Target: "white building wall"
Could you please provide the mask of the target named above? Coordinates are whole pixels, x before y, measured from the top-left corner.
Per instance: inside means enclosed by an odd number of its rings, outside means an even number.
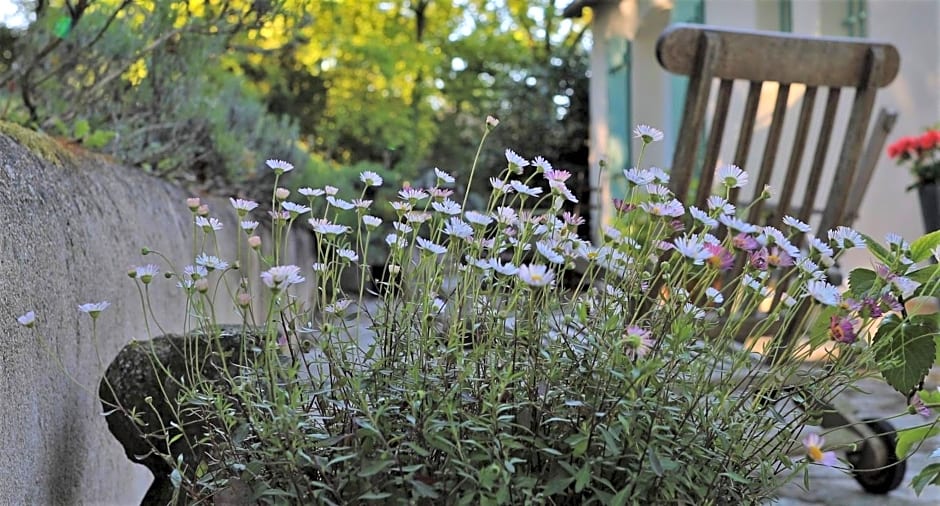
[[[900,73],[894,82],[879,93],[873,115],[883,106],[899,111],[899,118],[889,143],[901,136],[913,134],[940,120],[940,2],[929,0],[868,0],[868,37],[894,44],[901,54]],[[898,167],[884,155],[879,162],[854,227],[878,239],[890,232],[898,233],[912,241],[923,232],[916,193],[903,190],[914,180],[905,168]],[[664,26],[661,18],[647,16],[631,26],[634,44],[633,120],[637,123],[645,123],[675,131],[670,123],[671,98],[668,74],[661,70],[655,59],[655,41]],[[705,0],[705,16],[707,24],[749,29],[777,29],[779,25],[779,9],[776,1],[758,0]],[[837,0],[797,0],[792,3],[792,27],[795,34],[845,36],[847,31],[842,23],[847,13],[845,2]],[[758,129],[752,142],[750,157],[744,169],[757,172],[776,93],[774,88],[764,90],[758,117]],[[844,133],[852,92],[842,94],[837,122],[827,163],[828,170],[833,170]],[[781,147],[787,150],[791,144],[803,89],[796,87],[791,89],[788,112]],[[744,90],[737,89],[737,101],[733,102],[725,135],[727,139],[735,139],[743,108]],[[647,152],[644,165],[669,166],[671,154],[660,145]],[[844,267],[867,266],[871,262],[866,254],[859,252],[844,259]],[[812,131],[803,163],[808,166],[814,146]],[[825,93],[817,94],[816,115],[817,119],[825,102]],[[783,173],[781,166],[787,164],[787,155],[780,155],[774,172]],[[723,147],[723,153],[734,152],[729,140]],[[819,195],[817,209],[821,208],[826,195]],[[783,181],[779,178],[772,181],[772,185],[779,187]],[[668,9],[669,5],[659,2],[660,9]],[[754,189],[748,189],[743,195],[749,196]]]

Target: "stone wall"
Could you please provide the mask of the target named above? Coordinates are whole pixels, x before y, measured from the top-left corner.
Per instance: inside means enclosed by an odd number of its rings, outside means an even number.
[[[125,342],[148,337],[138,290],[126,274],[128,266],[157,262],[165,273],[169,268],[153,256],[140,255],[144,245],[167,255],[179,268],[192,262],[192,217],[184,202],[189,195],[171,184],[39,134],[0,123],[0,403],[0,504],[137,504],[149,485],[150,475],[144,467],[130,463],[108,431],[95,392],[102,371]],[[173,281],[158,277],[149,291],[154,313],[166,332],[180,332],[183,325],[184,303]],[[226,226],[219,234],[220,250],[228,261],[234,257],[237,220],[226,199],[208,199],[212,216],[220,218]],[[54,347],[65,371],[54,363],[33,331],[19,326],[15,317],[35,309],[42,341]],[[113,304],[99,318],[95,333],[90,318],[76,309],[78,304],[104,300]],[[307,239],[296,241],[289,259],[302,266],[311,264],[301,252],[312,250]],[[217,305],[219,322],[239,322],[231,303]],[[257,279],[257,266],[252,266],[246,275]],[[163,333],[151,324],[153,335]]]

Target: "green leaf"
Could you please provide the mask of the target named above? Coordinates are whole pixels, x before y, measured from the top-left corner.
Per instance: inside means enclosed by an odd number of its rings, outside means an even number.
[[[574,480],[574,477],[570,476],[566,478],[556,478],[549,480],[543,489],[544,495],[550,497],[560,493],[567,489]]]
[[[367,465],[357,473],[357,476],[365,478],[370,477],[382,472],[389,467],[393,465],[393,461],[389,460],[379,460],[371,462]]]
[[[663,476],[664,472],[662,464],[661,464],[658,456],[652,448],[648,448],[647,453],[650,463],[652,469],[654,473],[658,476]]]
[[[928,259],[932,252],[932,250],[940,246],[940,230],[937,230],[920,237],[911,244],[911,259],[915,262],[921,262]]]
[[[911,485],[917,495],[919,496],[927,485],[940,485],[940,463],[932,463],[923,468],[912,480]]]
[[[90,126],[89,122],[85,119],[80,119],[75,122],[73,129],[73,137],[76,139],[82,139],[88,134],[90,130]]]
[[[908,274],[907,277],[922,284],[927,284],[935,281],[940,274],[940,265],[929,265]],[[927,295],[926,293],[921,295]]]
[[[610,506],[624,506],[627,504],[629,491],[633,487],[627,486],[621,490],[615,495],[612,498],[610,502]]]
[[[874,347],[875,357],[884,379],[899,392],[906,395],[926,376],[936,357],[936,345],[932,335],[934,326],[926,324],[929,320],[914,317],[904,321],[892,314],[885,317],[879,327],[874,339]]]
[[[591,465],[586,461],[575,476],[575,492],[578,493],[580,492],[587,486],[591,479]]]
[[[807,331],[807,335],[811,346],[814,348],[820,346],[830,340],[830,333],[829,329],[830,325],[831,317],[837,315],[841,312],[841,308],[830,306],[825,306],[820,309],[812,324]]]
[[[852,294],[857,297],[861,297],[869,292],[873,289],[877,276],[873,270],[861,268],[856,268],[849,274],[849,287]]]
[[[883,263],[887,265],[891,265],[893,256],[889,251],[879,244],[876,240],[865,234],[860,234],[864,239],[869,250]]]
[[[897,441],[896,446],[896,454],[898,459],[902,460],[908,457],[912,446],[921,442],[940,433],[940,427],[933,426],[932,424],[926,424],[920,426],[898,430],[896,434]]]
[[[363,501],[370,500],[383,500],[389,498],[393,494],[386,492],[380,492],[382,493],[374,492],[369,492],[359,496],[358,499]]]
[[[98,149],[105,146],[116,136],[115,132],[107,130],[96,130],[83,140],[83,144],[89,148],[94,149]]]

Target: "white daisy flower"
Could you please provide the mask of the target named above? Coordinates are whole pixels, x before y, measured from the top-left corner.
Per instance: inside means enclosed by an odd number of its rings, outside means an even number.
[[[246,220],[240,222],[240,227],[244,230],[249,233],[256,229],[259,225],[258,221]]]
[[[719,196],[712,195],[707,200],[707,207],[713,211],[718,210],[722,214],[729,214],[733,215],[735,212],[735,206],[731,204],[725,199]]]
[[[324,187],[324,193],[329,196],[334,196],[338,193],[339,189],[336,187],[329,185],[328,185]]]
[[[511,276],[516,274],[520,269],[511,263],[502,264],[498,258],[491,258],[489,261],[492,269],[499,273],[507,276]]]
[[[311,208],[307,206],[285,201],[281,203],[282,209],[287,211],[294,217],[300,214],[303,214],[311,211]]]
[[[299,194],[309,197],[316,197],[324,195],[325,191],[321,189],[314,189],[307,187],[303,187],[298,190]]]
[[[275,266],[261,273],[260,277],[265,285],[274,290],[279,290],[294,284],[302,283],[306,279],[299,275],[300,268],[295,265],[284,265],[282,266]]]
[[[655,180],[664,185],[668,184],[670,180],[670,175],[665,171],[659,167],[651,166],[646,170],[651,174]]]
[[[372,171],[365,171],[360,174],[360,179],[365,185],[370,186],[381,186],[383,183],[383,178],[378,174]]]
[[[402,234],[407,234],[411,233],[415,229],[408,224],[400,222],[394,222],[393,226],[395,230]]]
[[[547,174],[552,170],[552,165],[546,160],[540,156],[536,156],[532,163],[538,170],[540,172]]]
[[[490,177],[489,181],[495,192],[500,193],[512,193],[512,186],[495,177]]]
[[[452,216],[455,216],[460,214],[462,210],[460,204],[448,198],[444,200],[439,202],[432,202],[432,208],[439,212]]]
[[[521,280],[530,286],[541,287],[550,285],[554,282],[555,274],[544,265],[535,265],[522,265],[518,270],[518,275]]]
[[[718,226],[718,221],[711,217],[704,211],[701,210],[694,206],[689,206],[689,214],[695,219],[703,224],[709,229],[712,229]]]
[[[266,160],[266,165],[271,169],[278,175],[291,171],[295,167],[290,163],[285,161],[274,159]]]
[[[424,199],[429,197],[428,193],[422,190],[415,188],[410,187],[402,189],[398,193],[399,197],[405,200],[413,203]]]
[[[135,268],[135,277],[141,281],[145,284],[149,284],[155,275],[159,273],[159,267],[154,264],[148,264],[143,266],[139,266]]]
[[[338,235],[346,233],[350,228],[346,226],[333,223],[325,219],[310,218],[308,221],[315,233],[326,235]]]
[[[745,186],[748,181],[748,174],[737,166],[729,164],[718,167],[717,174],[718,181],[727,188],[739,188]]]
[[[719,216],[718,220],[724,225],[729,228],[740,232],[749,233],[754,233],[758,231],[758,227],[748,223],[734,216],[724,214]]]
[[[83,304],[78,306],[79,311],[89,314],[92,318],[96,318],[99,314],[110,306],[110,302],[106,301],[103,301],[95,303],[89,303]]]
[[[390,206],[396,211],[400,213],[404,213],[413,210],[413,205],[407,202],[400,202],[396,201],[394,202],[390,202]]]
[[[811,227],[807,224],[800,220],[794,217],[787,215],[782,220],[783,224],[788,226],[799,232],[804,233],[808,233],[811,231]]]
[[[326,199],[329,205],[343,210],[348,210],[352,209],[356,206],[350,202],[337,198],[333,196],[327,196]]]
[[[828,231],[828,236],[830,241],[835,243],[840,249],[863,248],[865,247],[865,242],[861,235],[856,231],[848,227],[840,226],[833,230]]]
[[[436,167],[433,169],[435,173],[437,178],[447,184],[451,184],[455,182],[455,178],[446,172]]]
[[[634,167],[629,169],[624,170],[624,175],[627,180],[638,186],[644,186],[651,183],[655,180],[655,176],[650,171]]]
[[[386,236],[385,240],[388,245],[392,247],[404,248],[408,246],[408,242],[406,238],[393,233],[391,233]]]
[[[492,218],[476,211],[465,211],[464,217],[469,223],[485,226],[489,225],[493,222]]]
[[[445,253],[448,250],[444,247],[431,241],[421,237],[418,237],[416,240],[418,248],[429,252],[438,255]]]
[[[356,262],[359,258],[358,254],[354,250],[343,248],[345,249],[338,249],[337,254],[338,256],[347,260],[351,262]]]
[[[709,259],[712,255],[703,242],[693,237],[679,237],[674,240],[673,245],[678,252],[684,256],[692,260],[694,265],[703,265],[705,260]]]
[[[515,210],[511,208],[505,206],[501,206],[495,211],[495,215],[494,217],[497,222],[506,225],[515,225],[518,221],[518,216]]]
[[[208,218],[201,216],[195,216],[195,222],[196,226],[202,228],[205,232],[222,230],[223,226],[222,224],[217,218]]]
[[[35,312],[31,310],[17,318],[17,322],[21,325],[30,328],[34,326],[36,321],[36,316]]]
[[[423,211],[411,211],[404,214],[405,220],[410,224],[420,224],[425,222],[431,219],[431,213]]]
[[[373,229],[381,225],[383,219],[370,215],[365,215],[362,217],[362,221],[368,228]]]
[[[258,207],[259,204],[257,202],[250,200],[229,198],[233,207],[237,212],[238,216],[244,216],[244,215]]]
[[[838,287],[834,286],[823,280],[809,280],[806,285],[807,293],[819,302],[828,306],[836,306],[841,303],[842,297]]]
[[[664,136],[662,131],[648,125],[638,124],[633,131],[634,138],[641,139],[646,144],[661,141]]]
[[[563,265],[565,264],[565,258],[554,249],[554,245],[544,241],[538,241],[536,244],[537,251],[547,260],[552,263]]]
[[[344,314],[351,304],[352,300],[344,298],[333,303],[329,304],[324,307],[324,311],[328,313],[339,315]]]
[[[214,270],[224,270],[228,268],[229,264],[223,260],[215,256],[204,254],[206,253],[200,253],[195,260],[196,265],[202,266],[206,268],[206,270],[210,272]]]
[[[516,173],[521,173],[523,168],[530,165],[530,162],[513,151],[508,148],[505,152],[505,156],[508,163],[510,171]]]
[[[473,233],[472,227],[466,222],[455,216],[450,218],[443,228],[443,233],[449,236],[465,239],[472,237]]]
[[[724,297],[722,293],[717,289],[713,287],[709,287],[705,289],[705,294],[709,301],[717,305],[721,305],[724,301]]]
[[[808,238],[808,244],[811,251],[814,250],[824,256],[829,257],[833,256],[834,252],[832,248],[827,244],[811,234]]]
[[[530,187],[516,180],[511,180],[510,184],[515,191],[521,194],[533,197],[539,196],[543,191],[540,187]]]

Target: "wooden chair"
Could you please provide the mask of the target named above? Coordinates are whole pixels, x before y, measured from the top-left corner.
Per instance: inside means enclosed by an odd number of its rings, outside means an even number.
[[[826,231],[838,225],[849,225],[856,217],[884,143],[895,122],[896,114],[881,110],[868,135],[876,92],[891,83],[899,71],[899,54],[890,44],[858,39],[805,37],[779,33],[736,30],[680,23],[669,27],[659,38],[656,49],[659,62],[667,71],[689,77],[686,100],[671,170],[670,189],[683,201],[705,209],[719,159],[739,166],[756,179],[747,218],[750,223],[760,223],[767,215],[767,203],[758,198],[778,166],[784,169],[783,184],[777,189],[769,222],[777,226],[787,213],[816,226],[817,235],[824,239]],[[883,427],[866,424],[819,401],[806,401],[804,408],[823,413],[822,425],[827,428],[847,427],[864,440],[864,458],[854,463],[857,469],[873,469],[855,475],[857,480],[870,492],[887,493],[903,481],[904,464],[893,465],[893,439],[886,441]],[[759,166],[747,165],[757,118],[758,106],[765,83],[777,83],[778,89]],[[719,158],[736,80],[745,82],[747,89],[740,129],[731,157]],[[841,93],[848,88],[854,89],[847,122],[834,169],[826,170],[826,162],[834,132]],[[794,84],[805,86],[788,156],[782,159],[780,145]],[[772,331],[758,315],[743,326],[744,334]],[[817,131],[813,122],[817,96],[826,95]],[[801,173],[805,151],[815,142],[806,173]],[[814,211],[817,195],[827,195],[817,221]],[[800,330],[787,328],[783,333],[792,339]],[[688,195],[696,176],[699,180],[694,197]],[[713,103],[709,98],[718,81]],[[778,287],[776,303],[785,287]]]
[[[690,24],[674,24],[659,37],[656,48],[658,61],[667,71],[689,77],[688,89],[671,170],[671,190],[681,198],[687,197],[694,178],[699,178],[696,196],[690,202],[703,209],[712,188],[715,167],[719,158],[735,81],[744,81],[748,87],[740,130],[732,156],[723,159],[725,163],[733,163],[757,177],[752,202],[756,201],[778,165],[786,170],[782,187],[775,188],[774,225],[788,213],[810,224],[817,195],[828,195],[816,228],[822,234],[832,227],[849,223],[856,215],[887,136],[893,126],[896,114],[882,111],[868,140],[868,148],[863,151],[876,92],[894,79],[899,70],[899,55],[893,45],[861,39],[806,37],[780,33],[737,30]],[[779,86],[759,166],[747,166],[762,89],[771,81]],[[843,136],[835,169],[826,172],[825,164],[834,132],[840,97],[846,87],[854,89],[847,126]],[[805,85],[792,144],[787,160],[780,160],[780,143],[793,85]],[[816,138],[810,139],[817,96],[825,94],[825,101]],[[801,191],[797,188],[807,146],[815,139],[815,145]],[[749,210],[748,220],[756,224],[765,211],[765,202],[757,202]],[[714,80],[718,83],[713,109],[708,111]],[[823,181],[822,174],[832,174],[830,181]]]

